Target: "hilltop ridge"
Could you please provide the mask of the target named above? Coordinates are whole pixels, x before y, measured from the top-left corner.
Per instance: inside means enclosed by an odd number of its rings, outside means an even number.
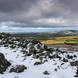
[[[46,77],[53,78],[51,77],[56,78],[63,78],[61,77],[69,78],[73,78],[78,77],[78,68],[77,70],[78,62],[78,52],[76,52],[65,50],[60,49],[56,48],[49,48],[45,45],[40,43],[40,41],[38,40],[29,40],[25,38],[13,37],[12,38],[11,34],[7,33],[0,33],[0,53],[3,55],[10,65],[9,64],[8,69],[6,66],[6,70],[3,70],[2,73],[4,74],[0,74],[0,77],[3,78],[26,78],[24,77],[33,78],[31,77],[36,78],[44,78]],[[0,64],[0,69],[3,69],[4,69],[4,68],[4,64],[2,64],[3,62],[1,63]],[[1,56],[0,56],[2,60],[0,61],[5,61],[4,63],[6,63],[6,61]],[[3,67],[3,68],[1,68],[1,67]],[[3,65],[3,66],[2,66],[1,65]],[[18,73],[20,74],[17,74]]]

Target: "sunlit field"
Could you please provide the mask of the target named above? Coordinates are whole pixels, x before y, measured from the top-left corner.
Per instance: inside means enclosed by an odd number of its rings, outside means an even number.
[[[78,44],[78,36],[69,36],[65,37],[55,37],[54,39],[50,40],[41,40],[41,43],[44,44],[62,44],[67,43],[72,44],[70,43],[74,44]]]

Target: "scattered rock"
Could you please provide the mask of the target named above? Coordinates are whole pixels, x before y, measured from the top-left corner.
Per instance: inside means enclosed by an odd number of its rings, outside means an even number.
[[[34,65],[39,65],[43,63],[40,62],[35,62]]]
[[[56,68],[53,70],[57,72],[57,68]]]
[[[10,72],[14,72],[19,73],[23,72],[26,68],[27,70],[27,67],[23,65],[17,65],[17,66],[10,69]]]
[[[68,62],[68,59],[63,58],[62,62],[63,61],[64,62]]]
[[[78,77],[78,67],[76,73],[75,77]]]
[[[30,41],[34,44],[36,44],[40,43],[41,45],[40,41],[36,40],[35,40]]]
[[[78,61],[73,61],[75,62],[70,62],[70,65],[73,66],[78,66]]]
[[[73,59],[73,56],[67,55],[68,60],[69,59]]]
[[[47,71],[44,71],[43,73],[44,75],[48,75],[51,74]]]

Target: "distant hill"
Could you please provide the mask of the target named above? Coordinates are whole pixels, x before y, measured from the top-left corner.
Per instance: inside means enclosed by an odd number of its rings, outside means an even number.
[[[35,38],[33,39],[44,40],[51,39],[55,37],[59,37],[72,36],[78,36],[78,31],[74,30],[67,30],[63,31],[55,32],[51,33],[53,32],[49,33],[15,33],[13,34],[12,32],[12,36],[17,37],[24,37],[32,39]]]
[[[66,30],[64,31],[60,31],[55,33],[58,34],[56,33],[60,34],[69,35],[78,35],[78,31],[74,30]]]

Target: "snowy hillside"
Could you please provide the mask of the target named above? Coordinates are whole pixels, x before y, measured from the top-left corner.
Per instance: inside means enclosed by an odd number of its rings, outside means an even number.
[[[4,55],[8,62],[9,61],[11,65],[7,68],[5,72],[2,73],[4,74],[0,74],[0,78],[73,78],[78,77],[78,52],[62,51],[58,49],[50,48],[49,48],[45,45],[41,44],[39,41],[35,40],[27,40],[23,38],[22,39],[13,37],[9,34],[1,33],[0,36],[0,53],[4,54]],[[0,68],[2,67],[0,63]]]

